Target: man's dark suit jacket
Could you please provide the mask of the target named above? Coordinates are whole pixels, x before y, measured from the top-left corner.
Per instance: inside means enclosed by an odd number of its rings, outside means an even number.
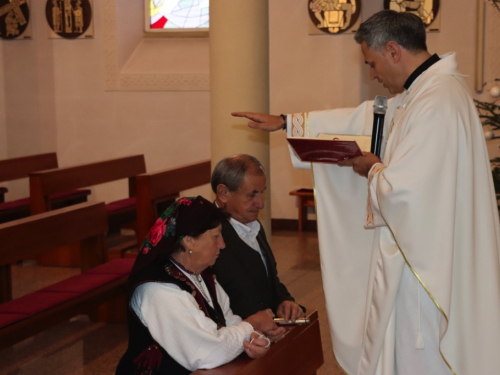
[[[270,308],[276,313],[277,306],[285,300],[295,301],[287,289],[280,281],[277,274],[277,268],[275,259],[267,240],[262,226],[257,237],[260,248],[267,264],[268,276],[264,266],[261,255],[245,243],[239,236],[228,220],[222,224],[222,235],[226,245],[225,249],[221,250],[220,254],[214,266],[218,281],[230,298],[230,305],[233,312],[244,319],[258,311]]]

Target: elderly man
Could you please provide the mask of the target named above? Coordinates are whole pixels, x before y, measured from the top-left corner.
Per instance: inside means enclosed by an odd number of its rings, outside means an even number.
[[[414,14],[380,11],[361,24],[355,35],[372,79],[376,79],[395,96],[388,105],[381,158],[369,153],[338,164],[313,163],[323,281],[335,356],[348,374],[413,375],[432,374],[487,375],[499,373],[500,364],[500,264],[499,260],[500,236],[498,214],[487,151],[480,121],[463,76],[458,71],[455,53],[431,54],[427,51],[425,27],[421,19]],[[372,103],[366,102],[355,108],[275,116],[251,113],[233,113],[252,120],[250,127],[271,131],[286,127],[288,136],[303,137],[305,133],[312,137],[322,133],[345,134],[372,134]],[[293,155],[294,165],[301,166],[300,161]]]
[[[261,163],[255,158],[249,155],[238,155],[221,160],[216,166],[211,176],[211,185],[216,197],[215,203],[231,217],[222,224],[222,234],[227,247],[221,253],[214,267],[217,275],[217,279],[229,296],[231,307],[234,313],[244,318],[260,310],[270,308],[279,317],[293,321],[297,318],[303,316],[304,312],[278,278],[276,262],[263,229],[258,220],[259,211],[264,207],[264,200],[263,195],[266,188],[266,177]]]

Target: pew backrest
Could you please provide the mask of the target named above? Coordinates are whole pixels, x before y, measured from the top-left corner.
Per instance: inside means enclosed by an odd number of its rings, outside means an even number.
[[[46,153],[10,159],[0,160],[0,182],[16,180],[29,177],[29,174],[37,171],[48,170],[58,168],[57,153]],[[0,187],[0,223],[2,223],[29,216],[30,212],[30,198],[22,198],[5,202],[5,195],[9,190],[5,187]],[[53,209],[65,207],[74,204],[87,201],[87,197],[90,193],[90,190],[83,190],[74,190],[61,192],[50,196],[48,203]]]
[[[138,175],[136,179],[137,205],[137,223],[136,228],[138,244],[141,244],[150,229],[161,212],[157,212],[157,204],[161,202],[172,202],[179,196],[179,192],[202,185],[209,183],[211,174],[211,165],[210,161],[205,161],[176,168]]]
[[[30,174],[30,185],[31,213],[34,214],[44,212],[49,210],[48,203],[48,197],[53,194],[68,190],[91,186],[126,178],[129,180],[129,196],[135,196],[135,176],[146,172],[145,160],[143,155],[136,155],[127,157],[63,168],[36,172]]]
[[[28,177],[29,174],[33,172],[49,169],[53,169],[58,167],[57,154],[55,153],[47,153],[43,154],[40,154],[10,159],[0,160],[0,182],[10,181]]]

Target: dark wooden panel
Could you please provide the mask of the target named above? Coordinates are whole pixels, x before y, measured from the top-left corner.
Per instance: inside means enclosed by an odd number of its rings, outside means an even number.
[[[154,223],[159,214],[156,210],[156,205],[162,202],[171,203],[178,196],[180,191],[206,184],[210,182],[211,168],[210,160],[204,162],[192,164],[172,169],[164,170],[152,173],[141,174],[136,177],[137,209],[137,222],[136,227],[138,244],[142,243],[149,230]]]
[[[209,183],[211,174],[211,162],[206,160],[205,162],[197,163],[168,170],[160,171],[153,173],[143,174],[137,177],[137,179],[149,179],[149,184],[150,194],[156,199],[165,196],[172,195],[184,190]]]
[[[36,187],[44,196],[68,190],[91,186],[120,179],[128,178],[146,172],[144,157],[143,155],[132,156],[93,163],[57,169],[49,171],[35,172],[30,174],[30,195],[33,200],[33,191],[31,188],[31,180],[37,180]]]
[[[6,223],[0,225],[0,265],[13,263],[21,259],[31,259],[35,255],[54,248],[104,234],[108,229],[105,205],[101,203],[84,203]]]
[[[57,157],[56,153],[47,153],[45,154],[41,154],[3,160],[0,160],[0,182],[14,180],[28,177],[29,173],[37,171],[52,169],[58,167]]]
[[[315,374],[317,370],[324,363],[317,310],[309,315],[310,323],[306,325],[299,325],[291,327],[285,337],[277,343],[273,345],[266,355],[257,359],[251,359],[244,353],[228,364],[209,370],[197,370],[191,374],[196,375],[279,375],[310,375]]]

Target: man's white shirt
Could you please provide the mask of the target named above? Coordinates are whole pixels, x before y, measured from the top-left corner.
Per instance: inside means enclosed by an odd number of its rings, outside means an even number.
[[[257,240],[257,236],[261,228],[260,223],[256,220],[250,223],[244,224],[230,217],[229,221],[232,226],[235,230],[238,235],[246,244],[259,253],[261,257],[267,272],[267,264],[260,248],[259,244]]]

